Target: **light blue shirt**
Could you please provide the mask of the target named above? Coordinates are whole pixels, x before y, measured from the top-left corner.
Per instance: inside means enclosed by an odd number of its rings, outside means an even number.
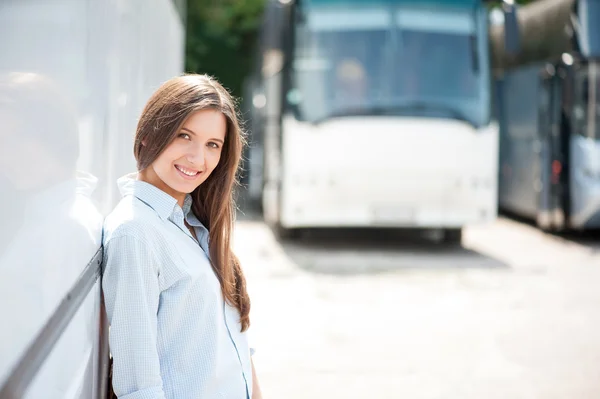
[[[105,268],[102,281],[107,313],[110,324],[110,347],[113,358],[113,387],[118,399],[244,399],[252,396],[252,372],[250,350],[246,333],[241,333],[239,312],[224,300],[219,282],[209,262],[208,251],[208,231],[191,211],[192,198],[187,196],[182,209],[174,198],[149,183],[136,180],[136,173],[119,178],[118,183],[123,198],[104,223],[104,244]],[[184,220],[195,229],[198,242],[184,225]]]

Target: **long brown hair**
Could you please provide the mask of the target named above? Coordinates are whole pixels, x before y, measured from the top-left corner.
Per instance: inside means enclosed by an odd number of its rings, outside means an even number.
[[[232,251],[230,245],[235,218],[234,187],[237,183],[238,169],[245,140],[236,112],[236,102],[227,90],[215,79],[207,75],[187,74],[167,80],[149,99],[143,111],[137,126],[134,147],[134,152],[139,172],[151,165],[162,152],[176,137],[184,123],[194,112],[206,109],[214,109],[220,111],[227,119],[227,128],[224,144],[219,162],[208,178],[195,190],[191,193],[193,200],[192,210],[196,216],[209,229],[209,249],[212,268],[220,282],[225,301],[239,310],[242,332],[249,327],[250,300],[246,288],[246,282],[239,261]]]

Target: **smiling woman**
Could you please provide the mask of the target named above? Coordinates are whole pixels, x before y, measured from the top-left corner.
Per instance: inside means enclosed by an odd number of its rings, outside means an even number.
[[[140,172],[140,179],[150,183],[177,199],[180,206],[183,206],[185,195],[192,192],[209,177],[219,162],[227,129],[227,122],[223,113],[214,109],[203,109],[192,113],[183,125],[176,137],[164,150],[151,165]],[[142,145],[146,145],[147,140],[143,140]]]
[[[242,270],[229,245],[234,219],[233,191],[244,140],[237,118],[234,100],[222,85],[207,75],[185,75],[168,80],[152,96],[143,111],[137,128],[134,149],[139,173],[123,176],[118,182],[123,199],[105,221],[104,240],[105,270],[102,282],[110,327],[110,346],[113,357],[113,388],[117,397],[174,398],[220,397],[225,398],[260,398],[246,333],[249,326],[250,303]]]

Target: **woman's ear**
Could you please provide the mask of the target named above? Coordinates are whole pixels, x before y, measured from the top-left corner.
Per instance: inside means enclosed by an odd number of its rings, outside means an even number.
[[[145,140],[147,139],[143,139],[141,143],[143,146],[146,146],[147,141]]]

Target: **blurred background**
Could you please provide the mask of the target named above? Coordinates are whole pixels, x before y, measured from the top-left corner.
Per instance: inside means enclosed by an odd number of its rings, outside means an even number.
[[[147,99],[165,80],[188,71],[214,75],[237,97],[248,140],[237,198],[239,208],[234,245],[246,273],[252,302],[250,339],[256,350],[254,361],[265,398],[600,398],[600,234],[600,67],[600,0],[479,1],[465,0],[0,0],[0,343],[0,398],[103,398],[106,394],[108,346],[100,283],[102,220],[120,200],[115,179],[136,169],[132,149],[136,122]]]

